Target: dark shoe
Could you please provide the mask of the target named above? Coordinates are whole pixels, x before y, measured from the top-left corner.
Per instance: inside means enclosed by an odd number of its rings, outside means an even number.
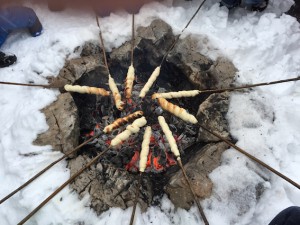
[[[43,28],[41,23],[37,17],[36,20],[34,24],[30,27],[28,28],[30,33],[33,37],[39,36],[42,32]]]
[[[266,0],[262,3],[257,5],[253,5],[252,7],[252,11],[256,11],[261,12],[267,8],[269,1],[270,0]]]
[[[8,55],[0,51],[0,68],[1,68],[7,67],[13,64],[17,61],[17,57],[14,55]]]
[[[294,206],[290,206],[292,207],[289,207],[280,212],[269,224],[270,225],[299,225],[300,223],[300,207]]]
[[[229,10],[237,7],[240,6],[241,2],[241,0],[221,0],[220,4],[219,2],[220,6],[220,7],[225,6],[229,9]]]

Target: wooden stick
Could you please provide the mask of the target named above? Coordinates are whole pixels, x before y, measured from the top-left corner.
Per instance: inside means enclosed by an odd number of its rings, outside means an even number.
[[[188,185],[196,203],[201,216],[205,224],[205,225],[209,225],[208,221],[200,204],[189,180],[182,164],[181,158],[180,157],[180,153],[174,137],[173,136],[171,131],[163,116],[159,116],[158,119],[160,125],[163,131],[170,146],[170,148],[172,152],[175,156],[179,165],[188,184]]]
[[[110,75],[110,73],[107,61],[106,53],[104,45],[103,36],[102,38],[102,33],[99,22],[99,19],[96,13],[96,19],[97,25],[99,29],[99,34],[101,45],[102,50],[103,54],[104,63],[106,67],[108,75],[109,73]]]
[[[235,91],[261,86],[267,86],[277,84],[285,83],[289,82],[298,81],[300,80],[300,76],[293,78],[280,80],[268,82],[259,83],[246,85],[239,86],[230,88],[218,89],[200,90],[200,94],[203,93],[219,93],[229,91]],[[4,82],[0,81],[0,84],[9,85],[23,86],[34,87],[48,88],[51,89],[63,88],[63,86],[60,87],[56,86],[52,86],[50,83],[49,85],[35,84],[16,83],[14,82]]]
[[[256,162],[270,171],[277,175],[291,184],[297,188],[300,189],[300,185],[291,179],[281,173],[273,168],[262,161],[258,159],[244,150],[237,146],[231,142],[227,140],[218,134],[199,124],[200,127],[211,134],[218,138],[232,147],[249,158]]]
[[[200,10],[205,2],[207,1],[205,0],[203,0],[200,5],[195,12],[184,28],[183,28],[181,32],[174,41],[164,56],[161,62],[160,66],[162,65],[168,55],[177,43],[178,42],[180,37],[183,33],[185,30],[189,25]]]
[[[132,14],[132,35],[131,52],[131,64],[128,69],[127,75],[125,81],[125,87],[124,91],[125,97],[127,100],[131,99],[132,93],[133,85],[135,78],[135,70],[133,65],[134,59],[134,53],[135,37],[134,24],[135,22],[134,18],[134,14]]]
[[[109,133],[113,131],[113,130],[118,128],[128,123],[133,121],[139,117],[141,117],[143,115],[143,111],[137,111],[133,113],[128,115],[121,118],[119,118],[114,121],[109,125],[106,126],[103,131],[105,133]]]
[[[240,86],[230,88],[218,89],[205,90],[201,90],[200,93],[219,93],[229,91],[235,91],[245,89],[261,86],[265,86],[277,84],[289,82],[296,81],[300,80],[300,77],[296,77],[294,78],[286,79],[269,82],[266,82],[262,83],[252,84]]]
[[[21,221],[17,224],[20,225],[21,225],[28,221],[33,215],[37,212],[45,205],[54,197],[65,187],[70,183],[73,181],[88,168],[98,160],[101,156],[107,152],[110,148],[107,148],[107,149],[100,153],[93,159],[84,167],[82,168],[77,172],[70,178],[64,183],[55,191],[49,196],[39,205],[32,211]]]
[[[133,12],[132,17],[132,36],[131,51],[131,64],[133,67],[134,57],[134,53],[133,55],[134,50],[135,40],[135,31],[134,29],[135,25],[134,27],[135,21],[135,15]]]
[[[8,82],[4,82],[0,81],[0,84],[9,85],[24,86],[35,87],[50,88],[59,88],[57,87],[53,87],[49,85],[35,84],[28,84],[22,83]]]
[[[157,101],[162,109],[169,112],[179,118],[185,121],[186,122],[194,124],[197,124],[198,122],[195,116],[194,116],[186,111],[185,109],[178,106],[170,102],[163,98],[158,98]]]
[[[90,142],[96,138],[100,136],[100,134],[96,135],[84,142],[72,150],[68,152],[63,156],[50,164],[42,170],[27,181],[9,194],[2,199],[0,201],[0,205],[15,194],[19,191],[26,187],[27,186],[36,179],[43,174],[52,167],[59,162],[66,158],[70,155],[74,153],[80,149],[82,147]]]
[[[193,97],[200,94],[201,92],[198,90],[187,90],[189,91],[185,91],[169,92],[159,93],[155,93],[152,95],[152,99],[162,98],[167,99],[178,98],[189,97]]]
[[[115,198],[119,195],[124,191],[128,189],[130,186],[135,180],[134,179],[130,180],[125,186],[124,184],[124,187],[120,189],[122,190],[119,190],[114,196],[113,194],[113,198]]]
[[[64,86],[64,89],[69,92],[73,92],[83,94],[91,94],[105,96],[109,96],[110,94],[110,92],[105,90],[104,88],[92,87],[88,86],[72,85],[68,85],[68,84]]]
[[[183,29],[179,35],[176,38],[166,53],[163,57],[161,62],[159,66],[157,66],[142,89],[139,95],[139,97],[144,98],[147,93],[160,74],[161,67],[166,58],[171,51],[177,43],[180,37],[184,31],[189,25],[201,8],[206,0],[204,0],[200,5],[185,27]]]
[[[121,96],[116,84],[113,78],[110,74],[109,68],[108,66],[106,54],[103,40],[102,33],[99,22],[99,19],[96,13],[96,19],[99,30],[99,34],[101,45],[102,50],[103,54],[104,63],[107,70],[108,75],[108,79],[109,87],[113,95],[113,96],[115,103],[116,106],[119,111],[123,110],[124,108],[125,103],[121,100]]]
[[[141,127],[145,126],[147,123],[147,121],[145,117],[143,115],[143,117],[136,119],[135,119],[133,123],[127,126],[125,130],[117,135],[111,141],[111,146],[114,147],[120,144],[124,141],[128,139],[130,136],[131,135],[139,132]]]
[[[187,183],[192,194],[195,202],[198,208],[200,214],[205,224],[205,225],[209,225],[209,223],[202,208],[200,203],[199,202],[194,190],[195,189],[193,189],[188,177],[184,168],[182,164],[182,162],[180,158],[181,157],[177,157],[177,160],[178,164],[180,167]]]
[[[130,225],[133,225],[134,221],[135,213],[138,200],[140,191],[141,183],[143,174],[144,173],[140,172],[138,182],[138,186],[137,186],[135,198],[134,203],[132,214],[131,213]]]

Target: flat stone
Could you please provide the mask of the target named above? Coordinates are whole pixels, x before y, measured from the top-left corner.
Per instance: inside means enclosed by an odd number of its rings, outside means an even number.
[[[221,154],[229,147],[224,143],[220,142],[215,144],[209,144],[205,146],[200,150],[197,153],[189,162],[184,165],[184,169],[185,169],[188,177],[197,197],[201,199],[206,198],[210,196],[212,192],[213,184],[211,180],[209,179],[208,174],[212,172],[216,168],[220,165]],[[180,208],[189,209],[193,205],[194,199],[191,193],[188,185],[185,179],[181,170],[178,170],[171,178],[168,184],[165,188],[166,193],[169,195],[170,199],[175,206]]]
[[[215,85],[211,87],[206,87],[208,88],[212,88],[221,89],[230,87],[234,80],[237,70],[233,64],[227,59],[223,57],[218,57],[214,63],[209,69],[207,72],[211,78],[211,79],[216,81]]]
[[[102,65],[103,66],[100,62],[100,56],[98,55],[91,55],[89,56],[84,56],[80,58],[72,59],[66,62],[65,66],[60,71],[58,76],[56,77],[50,77],[48,78],[50,85],[52,85],[56,87],[61,87],[63,90],[63,86],[67,84],[72,84],[77,80],[84,74],[89,72]]]
[[[103,58],[101,54],[103,54],[102,51],[101,47],[99,46],[99,42],[97,41],[95,42],[86,42],[82,48],[80,56],[82,57],[89,56],[95,56],[99,58],[100,59],[102,59]]]
[[[228,111],[229,105],[229,93],[225,92],[223,93],[210,95],[200,106],[196,117],[197,117],[199,123],[210,130],[218,134],[227,139],[230,139],[228,124],[226,119],[226,115]],[[198,135],[198,141],[209,142],[215,142],[220,141],[219,139],[206,131],[200,128]]]
[[[134,64],[137,70],[143,71],[143,67],[155,67],[160,65],[162,58],[166,53],[172,44],[175,39],[175,37],[172,32],[172,28],[165,22],[159,19],[154,19],[149,26],[145,27],[138,27],[136,33],[134,53],[134,58],[139,60],[135,60]],[[113,50],[110,55],[110,66],[112,69],[115,65],[127,68],[130,64],[131,56],[131,39],[119,47]],[[148,52],[145,55],[145,49]]]
[[[45,133],[39,134],[37,138],[34,142],[34,144],[39,145],[52,145],[54,150],[61,151],[65,153],[73,149],[78,146],[79,128],[79,121],[78,117],[77,108],[72,97],[68,92],[63,94],[59,95],[57,100],[42,110],[45,115],[47,124],[48,124],[49,128]]]
[[[107,210],[111,207],[119,207],[123,209],[133,206],[138,183],[137,176],[131,174],[125,170],[121,170],[104,163],[98,163],[97,165],[93,165],[90,169],[84,172],[71,184],[71,188],[77,191],[81,197],[88,193],[91,198],[90,206],[99,214]],[[140,197],[138,200],[140,206],[143,211],[146,210],[153,196],[150,179],[145,176],[142,181],[142,185]],[[91,159],[86,156],[77,156],[79,157],[69,160],[68,166],[71,172],[71,176],[87,164]]]
[[[219,57],[216,61],[214,61],[203,55],[199,53],[199,39],[194,38],[191,36],[187,36],[186,38],[180,39],[178,43],[169,55],[167,60],[177,65],[188,78],[199,90],[212,89],[218,89],[230,86],[234,79],[237,70],[231,62],[223,57]]]

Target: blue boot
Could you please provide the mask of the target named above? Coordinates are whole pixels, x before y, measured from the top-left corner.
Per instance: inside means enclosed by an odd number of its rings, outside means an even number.
[[[239,6],[241,4],[241,0],[221,0],[220,5],[221,6],[225,6],[229,9],[235,8]]]
[[[0,47],[4,42],[7,38],[8,34],[15,30],[20,29],[28,29],[29,33],[34,37],[35,37],[41,34],[43,28],[37,16],[33,10],[31,8],[19,6],[14,6],[16,7],[9,7],[2,9],[0,9]]]
[[[252,9],[250,10],[255,11],[256,11],[260,12],[266,9],[268,5],[269,1],[270,0],[264,0],[260,3],[252,5]]]

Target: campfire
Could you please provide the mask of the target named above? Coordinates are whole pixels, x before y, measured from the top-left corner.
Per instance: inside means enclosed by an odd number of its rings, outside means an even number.
[[[118,177],[119,182],[122,183],[121,187],[113,192],[122,196],[125,200],[126,207],[131,207],[135,194],[137,176],[140,170],[141,152],[144,132],[142,127],[139,133],[132,134],[124,140],[117,138],[123,132],[130,123],[134,123],[135,120],[144,117],[147,122],[147,126],[151,126],[151,134],[149,138],[149,152],[146,158],[142,185],[143,189],[141,197],[142,207],[144,209],[150,204],[158,204],[157,199],[160,199],[165,193],[166,186],[171,178],[179,169],[176,158],[171,151],[169,143],[158,121],[158,116],[163,116],[168,123],[175,140],[176,144],[181,151],[183,160],[187,161],[196,151],[189,154],[185,154],[185,150],[192,149],[194,145],[198,144],[197,139],[199,127],[195,124],[188,122],[168,111],[168,107],[172,111],[173,107],[179,116],[187,116],[188,119],[197,113],[198,108],[194,106],[195,102],[198,106],[204,97],[199,95],[192,98],[179,98],[169,99],[171,96],[158,96],[163,93],[172,93],[168,95],[182,95],[181,88],[182,86],[188,89],[193,89],[194,85],[186,79],[186,75],[172,64],[166,63],[166,69],[161,70],[161,75],[143,98],[139,97],[144,86],[147,81],[146,77],[151,71],[151,67],[147,70],[143,69],[140,73],[140,68],[144,68],[143,63],[144,59],[140,57],[140,60],[136,64],[136,77],[133,83],[133,87],[128,99],[125,96],[127,91],[126,86],[127,65],[123,62],[117,63],[120,65],[112,67],[111,71],[118,71],[117,76],[114,76],[122,101],[124,101],[124,108],[120,111],[117,107],[113,95],[108,96],[72,93],[72,95],[77,106],[80,120],[80,134],[81,142],[85,141],[94,136],[99,135],[91,144],[85,146],[80,152],[79,158],[83,157],[87,160],[112,145],[110,151],[102,157],[101,162],[104,171],[108,168],[114,171],[121,170],[124,177]],[[106,75],[101,73],[102,69],[96,69],[84,74],[74,85],[85,86],[98,82],[98,77],[102,77]],[[102,208],[107,210],[107,202],[112,206],[125,207],[111,200],[104,202],[100,201],[100,196],[95,194],[95,203],[91,205],[99,213],[97,209]],[[109,90],[109,82],[107,80],[97,87]],[[72,186],[79,192],[85,191],[83,187],[79,187],[76,182]],[[71,170],[75,170],[73,161],[76,162],[76,158],[71,160],[69,165]],[[152,46],[144,51],[157,50]],[[141,52],[134,54],[147,56]],[[193,95],[200,92],[194,91]],[[172,78],[170,74],[175,74]],[[114,143],[118,139],[118,144]],[[113,59],[112,63],[116,64]],[[126,198],[121,195],[127,196]]]
[[[86,151],[90,153],[90,149],[104,149],[111,145],[113,140],[122,132],[124,126],[143,116],[147,119],[147,125],[151,126],[152,132],[150,139],[150,149],[146,165],[145,172],[151,172],[156,173],[165,172],[168,167],[177,164],[171,152],[169,144],[165,138],[157,119],[158,116],[162,115],[170,121],[170,127],[175,138],[176,142],[180,149],[185,149],[195,143],[199,127],[191,123],[187,124],[181,119],[175,116],[170,113],[164,112],[163,108],[167,105],[171,108],[175,106],[162,98],[152,100],[151,95],[145,98],[140,98],[139,95],[141,85],[136,84],[133,88],[132,97],[127,100],[124,110],[119,111],[114,104],[113,99],[109,96],[97,96],[97,99],[90,95],[84,96],[73,94],[75,102],[82,102],[78,106],[79,114],[83,114],[82,110],[88,106],[83,103],[89,102],[93,100],[86,100],[89,98],[94,99],[94,103],[94,107],[89,106],[90,114],[88,121],[91,117],[93,122],[89,130],[87,127],[81,130],[81,137],[83,141],[97,134],[102,133],[92,144],[87,147]],[[113,144],[114,148],[106,158],[110,158],[116,168],[125,169],[131,172],[138,172],[139,154],[143,137],[142,132],[129,136],[127,140],[121,140],[119,144]],[[192,116],[178,107],[179,112],[179,116],[184,115]],[[150,92],[166,89],[159,87],[154,87]],[[175,102],[179,105],[184,106],[182,101],[178,100]],[[86,124],[85,117],[81,118],[81,124]],[[85,101],[79,101],[83,97]],[[82,82],[80,85],[84,85]],[[183,128],[188,127],[188,129]],[[119,157],[119,159],[114,158]]]
[[[128,56],[130,52],[130,43],[126,43],[109,53],[105,53],[103,41],[100,31],[104,64],[98,61],[99,54],[97,45],[89,42],[82,50],[82,58],[69,62],[50,86],[36,85],[45,88],[58,88],[72,93],[70,107],[63,112],[70,110],[73,114],[78,107],[78,124],[75,122],[66,128],[73,127],[65,139],[73,141],[67,144],[60,142],[61,149],[65,154],[23,185],[1,200],[0,204],[9,198],[58,162],[68,157],[68,166],[71,171],[71,178],[54,192],[19,224],[25,222],[64,187],[70,183],[72,188],[77,191],[80,197],[88,193],[91,198],[90,206],[99,214],[111,207],[127,208],[134,205],[130,224],[132,224],[136,206],[138,201],[143,211],[150,205],[160,204],[161,197],[166,193],[177,207],[191,208],[192,202],[196,203],[204,223],[208,223],[198,199],[208,197],[212,190],[212,184],[207,176],[218,164],[222,153],[229,145],[289,182],[299,188],[299,185],[229,141],[230,139],[225,117],[228,107],[229,94],[222,92],[297,80],[300,78],[238,87],[230,87],[236,71],[232,64],[223,58],[214,62],[194,50],[194,40],[190,37],[181,40],[173,34],[170,27],[162,21],[156,19],[148,28],[139,28],[135,48],[131,45],[131,64],[128,69]],[[65,135],[58,115],[50,109],[55,124],[61,134]],[[35,143],[48,144],[41,139]],[[33,85],[10,83],[14,85],[33,86]],[[60,138],[56,138],[50,141],[50,145]],[[136,59],[133,68],[133,54]],[[70,96],[69,92],[60,96]],[[218,124],[214,127],[214,119]],[[74,141],[74,133],[78,139]],[[78,147],[77,140],[81,143]],[[216,142],[221,140],[225,143]]]
[[[64,89],[72,93],[73,98],[78,110],[80,129],[80,142],[87,144],[81,148],[76,157],[69,160],[70,173],[75,175],[80,167],[93,161],[98,157],[100,152],[104,153],[97,162],[96,166],[85,172],[70,185],[82,196],[87,192],[91,197],[91,206],[99,214],[111,207],[127,208],[139,202],[143,211],[151,204],[160,204],[160,200],[164,194],[169,195],[174,203],[180,202],[179,207],[190,208],[186,204],[195,201],[202,217],[207,224],[206,218],[197,198],[211,195],[212,186],[208,178],[204,178],[203,185],[199,189],[201,193],[194,191],[186,173],[183,172],[184,178],[177,191],[171,186],[174,178],[184,170],[183,165],[200,153],[205,142],[199,141],[199,131],[198,120],[194,115],[199,114],[198,106],[208,98],[209,94],[203,94],[198,90],[200,85],[207,89],[211,88],[222,87],[223,83],[217,79],[217,71],[212,70],[214,65],[221,65],[220,61],[215,63],[196,52],[190,58],[193,41],[189,37],[180,41],[175,51],[169,54],[170,46],[177,40],[170,27],[162,21],[156,20],[147,28],[138,29],[137,47],[133,50],[128,42],[103,57],[104,64],[95,67],[86,71],[71,84],[64,85]],[[193,74],[193,70],[198,73],[200,68],[207,68],[205,80],[199,80],[199,75]],[[89,44],[82,49],[83,58],[93,56],[86,53],[94,44]],[[232,82],[234,75],[235,69],[231,69],[226,82]],[[134,66],[132,61],[128,69],[130,50],[135,57]],[[178,200],[174,193],[183,192],[178,196],[185,196],[185,201]],[[217,157],[227,148],[224,144],[218,151]],[[58,81],[67,79],[63,77],[58,77]],[[153,33],[153,38],[149,37],[149,31]],[[196,58],[199,62],[190,64]],[[209,165],[213,169],[217,164]],[[232,64],[228,62],[229,69]],[[88,65],[89,62],[80,64]]]

